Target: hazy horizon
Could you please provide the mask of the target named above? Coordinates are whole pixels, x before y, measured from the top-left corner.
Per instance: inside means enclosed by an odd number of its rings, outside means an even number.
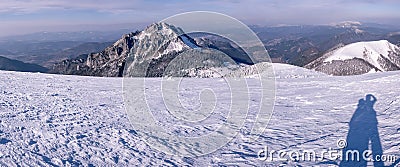
[[[343,0],[333,0],[328,2],[321,0],[314,1],[310,0],[306,0],[299,3],[294,0],[284,1],[273,1],[251,0],[244,2],[236,0],[205,0],[200,2],[172,0],[166,3],[159,0],[136,0],[129,2],[119,0],[111,2],[103,0],[99,1],[91,0],[85,0],[81,1],[73,0],[69,1],[63,0],[46,0],[42,1],[24,0],[0,0],[0,15],[1,13],[0,23],[7,26],[0,26],[0,37],[26,34],[40,32],[96,31],[106,31],[122,29],[139,29],[148,24],[159,21],[167,17],[184,12],[197,11],[211,11],[223,13],[232,16],[249,25],[273,26],[276,25],[324,25],[346,21],[359,21],[365,23],[373,23],[399,26],[396,20],[400,20],[400,12],[397,8],[400,4],[400,2],[393,0],[370,0],[366,1],[358,0],[347,2]]]

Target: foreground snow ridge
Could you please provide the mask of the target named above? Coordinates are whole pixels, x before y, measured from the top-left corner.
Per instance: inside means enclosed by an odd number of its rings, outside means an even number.
[[[277,166],[281,165],[292,166],[337,166],[340,162],[327,160],[312,162],[307,161],[289,162],[276,161],[270,162],[262,161],[257,158],[257,153],[267,147],[272,150],[294,151],[299,150],[313,150],[318,151],[330,148],[337,148],[337,140],[347,138],[350,120],[357,108],[358,101],[367,94],[373,94],[377,99],[374,108],[377,114],[378,129],[384,155],[400,155],[399,149],[400,127],[398,121],[400,117],[400,72],[396,71],[390,72],[367,74],[355,76],[336,77],[289,65],[275,64],[274,68],[277,76],[277,93],[274,113],[267,129],[257,141],[245,141],[251,125],[246,125],[237,137],[225,146],[211,154],[195,158],[181,157],[168,155],[151,148],[139,137],[130,123],[125,112],[122,96],[122,78],[106,78],[52,75],[45,74],[10,72],[0,71],[0,166],[65,166],[69,165],[76,166],[142,166],[146,165],[157,166],[161,165],[176,166],[226,166],[230,165],[249,166]],[[212,129],[215,125],[212,124],[191,129],[176,129],[177,135],[184,135],[188,131],[193,132]],[[257,106],[249,106],[254,107],[254,111],[250,112],[247,119],[253,120]],[[225,119],[222,117],[214,117],[216,124]],[[201,79],[192,86],[203,84]]]

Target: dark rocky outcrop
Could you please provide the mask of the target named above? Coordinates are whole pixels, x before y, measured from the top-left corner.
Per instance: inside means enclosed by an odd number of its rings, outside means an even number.
[[[56,64],[51,68],[49,72],[58,74],[77,75],[99,76],[110,77],[116,77],[121,76],[124,68],[124,64],[125,60],[134,44],[133,36],[139,33],[137,32],[133,33],[127,34],[120,39],[112,45],[107,48],[101,52],[97,53],[92,53],[88,55],[82,55],[74,59],[68,59]]]

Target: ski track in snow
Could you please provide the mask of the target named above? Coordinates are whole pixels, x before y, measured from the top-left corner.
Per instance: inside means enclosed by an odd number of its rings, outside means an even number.
[[[348,130],[348,124],[356,108],[359,99],[370,93],[379,98],[374,108],[377,112],[378,126],[384,154],[400,156],[400,126],[398,122],[400,118],[400,72],[391,72],[367,74],[358,76],[336,77],[326,75],[300,68],[287,65],[275,64],[276,77],[276,100],[274,113],[267,129],[257,141],[249,142],[242,140],[246,134],[244,130],[235,139],[222,148],[211,154],[205,156],[192,158],[167,155],[148,146],[137,135],[130,123],[125,113],[122,95],[122,78],[105,78],[24,73],[0,71],[0,166],[30,165],[35,166],[93,165],[98,166],[157,165],[178,166],[186,165],[193,166],[228,165],[251,166],[276,166],[281,165],[294,166],[298,165],[305,166],[317,165],[322,166],[331,166],[339,162],[267,162],[257,159],[257,152],[267,146],[271,149],[292,151],[301,150],[321,150],[331,148],[337,148],[337,140],[346,138]]]

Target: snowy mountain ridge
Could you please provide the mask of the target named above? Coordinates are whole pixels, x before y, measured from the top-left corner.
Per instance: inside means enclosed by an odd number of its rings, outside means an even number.
[[[162,61],[167,61],[162,59],[169,56],[171,57],[165,59],[169,59],[178,53],[196,46],[196,44],[188,37],[186,37],[181,29],[165,23],[154,23],[142,31],[138,31],[121,36],[123,37],[101,52],[89,54],[85,57],[79,57],[76,59],[66,60],[62,62],[55,64],[49,73],[96,76],[121,77],[125,68],[126,60],[130,54],[134,57],[135,63],[153,62]],[[152,71],[159,71],[161,67],[155,67]]]
[[[357,27],[362,25],[362,23],[358,21],[345,21],[341,22],[332,24],[334,26],[345,28],[350,28]]]
[[[400,48],[386,40],[382,40],[378,41],[364,42],[359,42],[351,44],[350,44],[345,47],[340,48],[334,51],[333,52],[331,56],[324,60],[324,62],[331,62],[335,60],[342,60],[340,61],[356,58],[364,59],[382,71],[385,71],[384,66],[383,68],[381,63],[380,65],[379,59],[381,58],[385,58],[390,60],[391,58],[389,57],[390,53],[395,53],[400,51]],[[362,53],[364,54],[359,54]]]
[[[400,70],[400,48],[386,40],[381,40],[377,41],[360,42],[354,43],[341,47],[339,47],[325,54],[320,58],[316,60],[305,66],[307,68],[313,69],[319,71],[332,75],[355,75],[362,74],[370,72],[389,71]]]

